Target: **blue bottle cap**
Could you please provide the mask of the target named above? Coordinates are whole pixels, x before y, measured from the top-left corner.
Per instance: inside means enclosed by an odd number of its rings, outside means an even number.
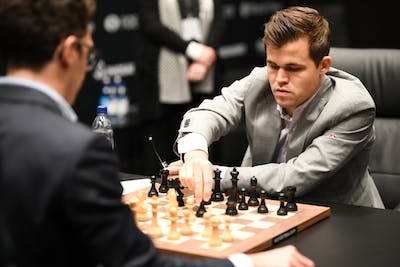
[[[101,106],[101,105],[97,107],[97,114],[107,114],[107,106]]]

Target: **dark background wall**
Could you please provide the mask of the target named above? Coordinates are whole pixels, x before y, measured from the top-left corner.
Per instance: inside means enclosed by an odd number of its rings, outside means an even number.
[[[263,25],[272,13],[276,10],[289,5],[305,5],[317,8],[330,21],[332,30],[332,46],[351,47],[400,48],[400,43],[397,14],[394,5],[395,1],[350,0],[352,1],[338,0],[329,1],[323,0],[295,1],[260,0],[223,0],[224,6],[223,16],[226,21],[226,26],[222,46],[219,50],[220,59],[219,64],[221,70],[219,79],[223,85],[227,85],[246,74],[255,66],[264,65],[264,47],[261,41],[263,34]],[[99,0],[97,12],[93,26],[95,42],[102,54],[102,58],[95,70],[87,76],[82,89],[74,106],[81,122],[90,125],[94,117],[102,86],[102,79],[105,75],[111,77],[117,75],[123,78],[127,86],[130,102],[129,124],[123,125],[115,125],[116,152],[120,159],[120,167],[122,171],[142,173],[142,167],[144,163],[141,158],[142,153],[149,152],[150,147],[146,142],[146,137],[137,134],[141,124],[140,119],[140,113],[135,102],[135,67],[136,35],[139,28],[136,1],[122,0],[115,0],[111,1]],[[227,153],[242,153],[231,146],[232,151],[220,151],[217,145],[213,150],[213,157],[217,163],[236,164],[238,162],[224,162]],[[4,63],[0,61],[0,71],[4,73]]]

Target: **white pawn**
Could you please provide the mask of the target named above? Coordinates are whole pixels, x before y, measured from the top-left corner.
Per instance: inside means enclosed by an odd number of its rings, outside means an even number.
[[[177,229],[177,208],[173,206],[169,209],[171,223],[170,227],[170,231],[167,237],[169,241],[170,240],[177,240],[180,238],[180,234]]]
[[[222,241],[219,235],[219,226],[220,222],[219,218],[215,217],[213,217],[210,219],[212,228],[212,233],[208,243],[210,247],[218,247],[222,245]]]
[[[152,222],[150,227],[148,233],[152,238],[158,238],[162,236],[163,236],[163,234],[160,227],[158,223],[158,204],[159,202],[157,196],[153,195],[152,198],[151,202],[152,210]]]
[[[188,212],[189,210],[189,215],[190,221],[194,221],[196,218],[195,214],[194,213],[194,199],[193,195],[191,196],[189,196],[186,201],[186,205]]]
[[[147,213],[148,211],[147,204],[146,206],[145,200],[147,197],[144,193],[143,189],[142,191],[141,189],[137,194],[138,204],[137,202],[136,209],[136,216],[137,220],[141,222],[149,220],[149,217]]]
[[[190,211],[188,210],[184,210],[184,223],[183,227],[181,231],[182,234],[188,236],[193,234],[193,232],[191,228],[190,221]]]
[[[204,229],[202,233],[201,234],[202,237],[207,238],[211,236],[212,231],[211,218],[211,214],[209,212],[205,212],[203,216],[204,220]]]
[[[225,216],[224,223],[225,221],[225,226],[224,231],[222,235],[222,241],[227,242],[233,242],[233,238],[234,240],[232,233],[230,229],[230,226],[232,219],[230,216]]]

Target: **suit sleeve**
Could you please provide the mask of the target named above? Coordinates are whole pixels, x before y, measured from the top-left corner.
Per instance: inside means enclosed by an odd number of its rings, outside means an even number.
[[[373,123],[375,116],[375,111],[373,107],[359,108],[364,105],[359,103],[354,105],[356,108],[349,107],[345,110],[341,110],[341,115],[336,117],[321,135],[314,138],[310,144],[297,156],[292,158],[285,163],[271,163],[249,167],[243,167],[237,168],[241,174],[243,179],[239,181],[239,187],[249,187],[248,179],[253,176],[257,177],[259,185],[269,192],[283,191],[286,186],[296,186],[297,190],[295,195],[302,196],[310,192],[318,185],[329,179],[334,175],[343,170],[344,166],[351,161],[370,144],[374,138]],[[222,183],[226,186],[229,186],[227,179]],[[368,162],[360,162],[360,166]],[[225,179],[230,174],[228,170]]]
[[[256,68],[247,76],[235,82],[228,87],[222,88],[221,95],[214,97],[212,100],[206,99],[202,103],[198,108],[194,108],[190,110],[185,114],[180,127],[179,132],[182,137],[185,133],[194,132],[201,134],[206,138],[208,146],[223,136],[227,134],[233,129],[239,125],[243,116],[244,110],[244,98],[252,88],[254,84],[258,82],[258,77],[266,78],[263,68]]]
[[[151,240],[138,229],[134,221],[129,207],[121,202],[122,189],[118,176],[117,163],[108,145],[103,139],[96,137],[86,147],[83,154],[71,176],[73,177],[64,187],[65,194],[66,216],[76,235],[76,242],[83,243],[88,255],[95,262],[101,263],[105,266],[117,267],[125,266],[232,266],[228,260],[194,260],[163,255],[157,252]]]

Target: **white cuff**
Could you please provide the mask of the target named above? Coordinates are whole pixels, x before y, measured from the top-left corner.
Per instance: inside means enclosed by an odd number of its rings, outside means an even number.
[[[254,265],[253,263],[247,255],[242,253],[238,253],[236,254],[235,254],[228,256],[228,258],[232,263],[235,267],[254,267]]]
[[[191,41],[187,47],[185,52],[188,57],[193,60],[198,60],[201,56],[202,51],[203,47],[203,45],[194,41]]]
[[[208,147],[206,139],[201,134],[195,133],[188,133],[182,137],[177,140],[178,144],[177,148],[179,154],[183,154],[194,150],[201,150],[207,153],[208,155]]]

